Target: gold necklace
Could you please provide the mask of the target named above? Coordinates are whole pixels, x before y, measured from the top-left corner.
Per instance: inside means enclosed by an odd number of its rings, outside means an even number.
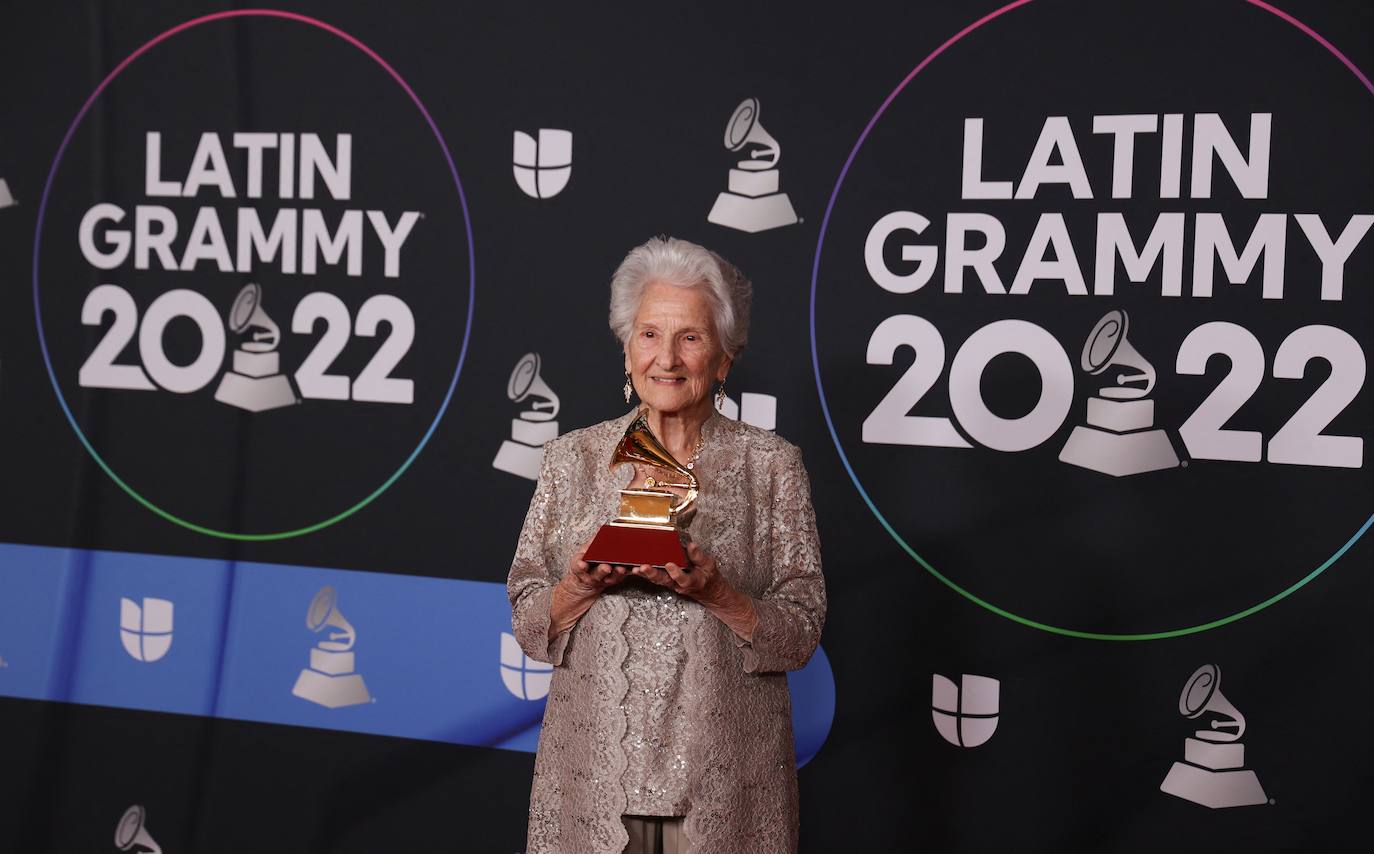
[[[693,469],[701,454],[704,443],[704,433],[699,435],[692,454],[685,466],[689,470]]]
[[[646,476],[643,487],[651,489],[657,486],[668,486],[682,488],[689,488],[692,486],[687,483],[675,483],[659,480],[652,476]],[[704,443],[704,434],[700,434],[696,443],[692,455],[685,465],[685,469],[692,470],[698,461],[702,451]]]

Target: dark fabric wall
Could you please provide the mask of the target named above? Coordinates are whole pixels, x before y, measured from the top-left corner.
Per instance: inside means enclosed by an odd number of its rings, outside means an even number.
[[[541,693],[537,666],[501,652],[503,581],[533,485],[528,467],[546,438],[621,414],[622,353],[606,326],[607,281],[626,250],[658,233],[699,241],[738,264],[756,288],[750,345],[728,380],[731,410],[801,446],[813,483],[831,604],[819,661],[792,682],[798,702],[803,851],[1361,851],[1369,845],[1359,806],[1369,797],[1369,489],[1364,443],[1374,410],[1364,379],[1371,344],[1374,11],[1356,2],[1035,3],[662,4],[295,3],[278,13],[212,17],[235,7],[194,2],[7,4],[0,18],[0,680],[0,850],[104,851],[131,804],[162,851],[521,851]],[[333,710],[290,693],[317,637],[300,619],[326,585],[357,630],[357,663],[373,702]],[[280,333],[266,356],[232,310],[248,283]],[[537,411],[516,367],[529,352],[559,405],[552,421],[519,417]],[[158,629],[146,598],[176,602],[166,659],[137,661]],[[288,232],[280,255],[254,251],[247,228]],[[1123,232],[1132,249],[1160,252],[1142,265],[1113,254]]]

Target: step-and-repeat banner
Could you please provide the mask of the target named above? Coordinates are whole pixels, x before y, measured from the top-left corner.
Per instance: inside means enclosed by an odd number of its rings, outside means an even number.
[[[789,679],[801,782],[803,850],[1245,851],[1364,850],[1369,777],[1371,484],[1363,445],[1374,419],[1365,352],[1374,347],[1373,10],[1345,3],[1020,1],[1009,3],[874,3],[841,8],[299,4],[268,10],[201,4],[10,4],[0,19],[0,745],[0,849],[8,851],[519,851],[550,666],[526,658],[513,638],[504,579],[547,441],[621,413],[622,355],[606,324],[609,275],[627,249],[658,233],[690,238],[731,258],[755,283],[754,327],[720,410],[801,445],[812,478],[831,605],[821,650]]]

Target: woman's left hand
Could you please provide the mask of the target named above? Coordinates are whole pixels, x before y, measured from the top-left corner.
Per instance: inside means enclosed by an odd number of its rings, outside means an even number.
[[[752,599],[733,588],[720,572],[716,561],[693,542],[688,542],[686,550],[690,566],[684,568],[670,562],[662,569],[647,565],[640,565],[633,570],[634,574],[699,602],[724,622],[741,638],[749,641],[757,621]]]
[[[715,559],[703,551],[693,542],[688,542],[686,551],[690,566],[680,567],[671,561],[662,569],[647,565],[640,565],[633,570],[634,574],[707,605],[725,598],[734,590],[720,574]]]

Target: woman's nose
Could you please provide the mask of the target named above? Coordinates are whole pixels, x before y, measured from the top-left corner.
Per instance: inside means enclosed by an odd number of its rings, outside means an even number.
[[[678,350],[677,346],[674,342],[668,341],[663,344],[658,351],[656,360],[661,368],[675,368],[678,364]]]

